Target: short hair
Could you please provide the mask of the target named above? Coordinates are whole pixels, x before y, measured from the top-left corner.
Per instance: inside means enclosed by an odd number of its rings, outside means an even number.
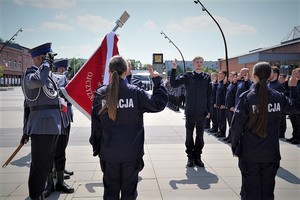
[[[237,75],[238,75],[237,71],[231,71],[230,74]]]
[[[271,66],[271,70],[272,68],[273,73],[277,74],[278,77],[280,72],[278,67],[276,66]]]
[[[285,74],[279,74],[279,78],[281,76],[285,78],[288,76]]]
[[[204,61],[203,57],[199,56],[198,56],[194,57],[195,58],[191,61],[194,62],[196,61],[194,60],[201,59],[203,61]]]
[[[227,71],[223,70],[219,71],[226,76],[227,75]]]

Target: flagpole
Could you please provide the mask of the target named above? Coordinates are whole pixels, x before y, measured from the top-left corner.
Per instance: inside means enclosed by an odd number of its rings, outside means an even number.
[[[116,22],[115,22],[116,24],[112,31],[113,32],[115,32],[119,27],[121,28],[123,26],[130,16],[127,12],[128,11],[124,11],[124,12],[119,19],[118,18]]]

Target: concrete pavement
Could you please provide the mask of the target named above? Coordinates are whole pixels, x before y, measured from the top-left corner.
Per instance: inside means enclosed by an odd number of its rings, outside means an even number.
[[[241,182],[240,172],[237,165],[237,159],[232,156],[230,146],[206,132],[204,136],[205,142],[202,158],[206,168],[185,168],[187,159],[184,145],[185,137],[184,118],[183,109],[176,113],[167,108],[162,112],[153,114],[146,113],[144,117],[146,137],[145,142],[145,167],[141,173],[138,188],[138,199],[145,200],[172,200],[176,199],[183,200],[203,199],[208,200],[231,200],[240,199],[239,193]],[[70,139],[67,151],[67,169],[74,171],[74,175],[66,182],[74,187],[76,193],[70,194],[61,194],[55,191],[48,199],[53,200],[60,199],[87,200],[102,199],[103,191],[102,175],[98,159],[92,156],[92,149],[88,141],[90,133],[90,121],[74,107],[74,121],[72,125]],[[18,145],[21,136],[23,111],[23,97],[20,87],[16,87],[12,90],[0,91],[1,130],[0,137],[0,160],[1,166]],[[28,188],[27,184],[30,162],[30,144],[26,144],[6,168],[0,168],[0,200],[15,200],[28,199]],[[280,144],[282,157],[281,166],[277,174],[276,180],[275,199],[294,200],[300,198],[300,145],[292,145],[281,139]],[[286,138],[291,137],[291,126],[288,119],[288,129],[286,133]]]

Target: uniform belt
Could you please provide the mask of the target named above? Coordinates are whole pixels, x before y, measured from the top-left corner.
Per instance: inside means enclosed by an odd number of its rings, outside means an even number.
[[[60,109],[59,105],[40,105],[38,106],[34,106],[30,107],[30,110],[34,111],[41,110],[57,109]]]

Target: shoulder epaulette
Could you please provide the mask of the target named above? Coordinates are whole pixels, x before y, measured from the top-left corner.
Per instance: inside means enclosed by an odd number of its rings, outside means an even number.
[[[30,73],[34,73],[38,70],[37,69],[30,67],[31,68],[27,68],[26,72],[25,70],[25,75],[29,74]]]

